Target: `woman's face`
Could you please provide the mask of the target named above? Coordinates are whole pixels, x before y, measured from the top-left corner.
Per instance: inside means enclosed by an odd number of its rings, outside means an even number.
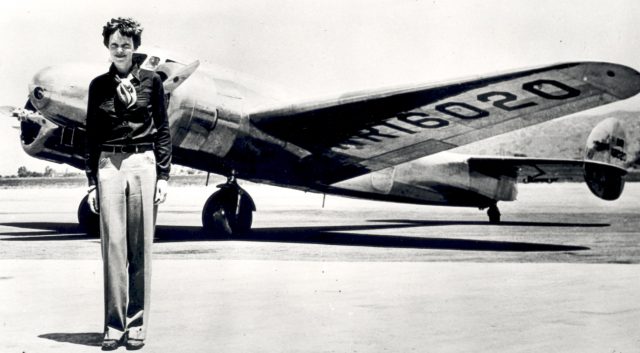
[[[109,47],[108,47],[111,59],[118,70],[124,73],[128,71],[132,64],[132,58],[135,51],[132,37],[124,36],[118,30],[109,37]]]

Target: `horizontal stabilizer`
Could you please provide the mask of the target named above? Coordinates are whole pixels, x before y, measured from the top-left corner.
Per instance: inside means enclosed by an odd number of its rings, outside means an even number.
[[[566,159],[559,159],[516,157],[471,157],[468,159],[470,170],[494,177],[507,176],[515,178],[519,181],[524,183],[545,182],[582,182],[585,178],[585,167],[592,168],[622,175],[626,175],[626,170],[618,166],[601,162]]]

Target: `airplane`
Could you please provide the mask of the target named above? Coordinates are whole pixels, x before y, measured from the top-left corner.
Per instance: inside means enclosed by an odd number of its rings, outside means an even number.
[[[623,191],[627,159],[625,131],[621,123],[612,118],[599,122],[587,139],[584,159],[564,159],[468,155],[451,152],[457,147],[631,97],[640,92],[640,73],[623,65],[601,62],[569,62],[441,83],[412,85],[360,91],[314,99],[291,101],[282,100],[269,86],[230,71],[201,67],[199,61],[179,61],[161,49],[140,50],[134,58],[143,69],[156,71],[163,79],[167,98],[173,149],[173,163],[224,176],[228,179],[207,199],[202,212],[202,226],[206,232],[222,232],[232,235],[249,231],[256,206],[250,195],[238,185],[238,179],[325,194],[413,204],[486,208],[490,224],[501,220],[498,202],[516,200],[518,182],[585,181],[592,193],[603,200],[616,200]],[[88,84],[92,78],[106,71],[105,65],[73,63],[43,68],[35,74],[29,85],[29,96],[25,107],[11,110],[20,122],[22,148],[31,156],[84,169],[83,157]],[[78,222],[91,234],[97,234],[99,217],[90,212],[85,197],[78,206]]]

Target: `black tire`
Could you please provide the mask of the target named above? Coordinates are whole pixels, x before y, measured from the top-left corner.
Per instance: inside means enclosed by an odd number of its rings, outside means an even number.
[[[204,231],[209,234],[223,234],[229,236],[244,233],[250,230],[252,222],[253,203],[248,195],[244,192],[240,192],[240,206],[239,211],[236,215],[236,210],[238,191],[232,188],[224,188],[211,195],[204,205],[202,215],[202,223]]]
[[[220,234],[231,235],[232,231],[227,217],[228,211],[223,205],[222,195],[218,191],[210,196],[203,207],[202,216],[202,223],[204,231],[208,234]]]
[[[87,194],[81,201],[78,207],[77,214],[78,222],[81,230],[85,232],[88,236],[93,237],[100,238],[100,222],[99,215],[92,212],[87,202],[88,196]]]

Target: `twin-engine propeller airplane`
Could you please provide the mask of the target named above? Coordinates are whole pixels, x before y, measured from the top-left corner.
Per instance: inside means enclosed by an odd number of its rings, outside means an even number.
[[[444,152],[457,147],[636,95],[640,90],[640,74],[631,68],[611,63],[593,62],[566,63],[441,84],[421,85],[358,92],[317,100],[284,103],[272,97],[271,92],[255,82],[220,71],[207,70],[196,61],[190,64],[178,62],[159,52],[136,53],[142,68],[158,72],[163,79],[167,95],[174,163],[227,176],[228,180],[207,201],[201,214],[204,229],[238,233],[250,230],[255,203],[236,182],[236,178],[314,192],[405,203],[487,208],[490,223],[501,221],[497,202],[516,200],[517,182],[585,180],[590,190],[599,198],[612,201],[620,196],[624,185],[626,155],[624,130],[616,120],[608,119],[597,125],[589,136],[584,160],[473,156]],[[26,107],[12,111],[20,119],[22,147],[30,156],[84,168],[83,146],[88,84],[92,78],[105,71],[104,64],[90,66],[76,63],[44,68],[33,77]],[[83,199],[78,209],[79,223],[90,228],[98,223]]]

